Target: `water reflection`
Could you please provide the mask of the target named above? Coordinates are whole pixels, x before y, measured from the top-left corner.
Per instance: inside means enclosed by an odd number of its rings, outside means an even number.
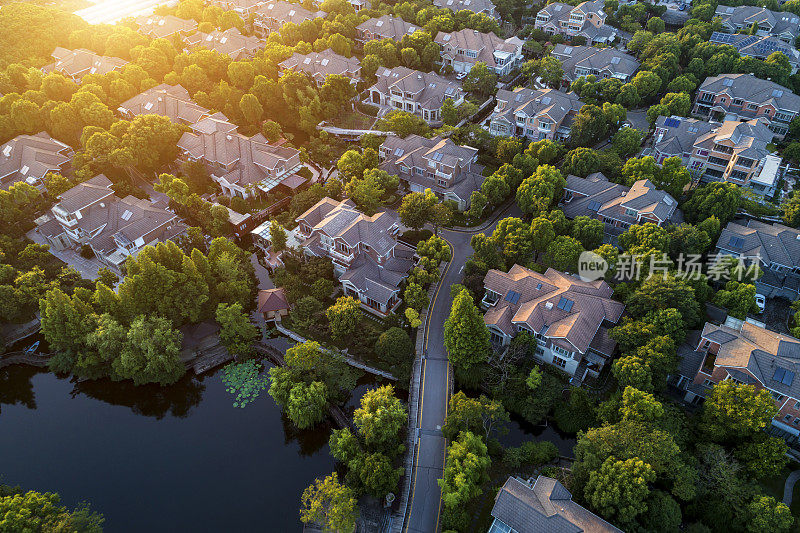
[[[43,370],[31,367],[15,366],[0,370],[0,414],[2,414],[2,405],[21,405],[31,409],[36,409],[36,404],[34,390],[32,381],[32,377]]]

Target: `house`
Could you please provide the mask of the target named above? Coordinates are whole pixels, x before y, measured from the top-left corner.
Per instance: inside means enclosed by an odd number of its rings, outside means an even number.
[[[191,362],[205,352],[219,347],[221,343],[219,335],[220,327],[214,320],[205,320],[194,324],[186,324],[178,328],[181,333],[181,348],[179,357],[184,364]]]
[[[577,276],[560,272],[550,268],[543,274],[515,264],[508,273],[493,269],[488,271],[484,279],[486,294],[480,304],[486,309],[484,321],[489,329],[492,343],[499,347],[507,346],[519,332],[527,332],[536,338],[535,358],[539,362],[556,366],[580,382],[588,375],[596,377],[614,353],[617,344],[609,335],[609,331],[621,318],[625,305],[610,298],[614,290],[603,280],[583,281]]]
[[[640,62],[634,57],[611,47],[601,48],[589,46],[572,46],[564,44],[557,44],[550,54],[561,62],[564,73],[564,80],[567,85],[581,77],[592,75],[599,79],[616,78],[626,83],[630,81],[640,66]]]
[[[58,72],[78,83],[86,74],[96,74],[103,75],[113,71],[119,71],[129,62],[119,58],[103,56],[86,49],[70,50],[57,46],[52,54],[55,62],[42,68],[43,72]]]
[[[201,48],[205,48],[221,54],[226,54],[234,61],[249,59],[255,56],[256,52],[264,48],[266,42],[256,37],[242,35],[235,27],[224,31],[215,30],[208,34],[201,32],[188,36],[185,40],[188,49]]]
[[[171,15],[162,16],[156,15],[144,15],[135,18],[134,21],[138,26],[138,31],[144,35],[153,39],[162,38],[167,39],[175,35],[183,37],[198,29],[198,23],[192,19],[187,20]]]
[[[101,262],[117,270],[128,257],[137,255],[143,247],[172,239],[186,231],[186,226],[178,220],[177,216],[160,205],[130,196],[119,199],[111,188],[111,181],[103,175],[98,175],[58,195],[59,202],[50,209],[54,217],[44,222],[37,229],[55,249],[88,245]]]
[[[719,32],[713,32],[709,40],[710,43],[716,44],[734,46],[741,56],[754,58],[762,61],[767,59],[772,53],[780,52],[786,56],[792,69],[791,72],[793,74],[797,72],[800,61],[800,52],[792,45],[786,43],[776,37],[740,34],[731,34]]]
[[[769,146],[772,142],[774,134],[768,127],[768,121],[764,118],[761,117],[744,122],[729,120],[705,134],[698,136],[694,143],[688,168],[704,182],[726,181],[749,188],[758,195],[774,196],[780,176],[779,169],[781,158],[773,154]]]
[[[689,379],[680,379],[678,387],[685,393],[684,401],[695,404],[701,403],[713,386],[727,379],[751,385],[757,389],[769,391],[779,411],[772,421],[771,433],[786,437],[796,443],[800,432],[800,380],[794,381],[800,372],[800,340],[790,336],[767,330],[760,324],[739,320],[729,317],[724,324],[718,325],[708,322],[703,328],[697,348],[703,355],[697,374]]]
[[[684,166],[689,167],[695,141],[700,137],[710,132],[721,124],[711,123],[692,118],[676,116],[667,117],[659,116],[655,123],[655,130],[653,136],[653,156],[657,163],[662,164],[664,160],[670,157],[680,157]]]
[[[791,228],[781,224],[768,224],[755,220],[748,220],[744,222],[729,222],[722,231],[716,245],[717,252],[743,258],[748,261],[758,261],[764,274],[755,282],[757,292],[768,298],[781,297],[796,300],[800,291],[800,229]]]
[[[422,30],[417,26],[407,22],[399,17],[393,17],[389,15],[385,15],[378,18],[369,19],[363,22],[356,27],[356,42],[362,45],[367,42],[373,40],[391,39],[400,42],[404,36],[413,34],[417,31]]]
[[[19,135],[0,146],[0,189],[8,190],[11,185],[22,181],[42,189],[44,185],[44,178],[48,172],[60,173],[64,174],[71,169],[71,158],[74,152],[70,146],[54,139],[45,132],[41,132],[35,135]]]
[[[583,2],[575,7],[561,2],[554,2],[543,7],[538,13],[535,20],[534,27],[550,35],[562,35],[568,38],[573,37],[585,37],[587,44],[610,44],[620,32],[605,24],[607,16],[603,10],[604,4],[601,0]]]
[[[256,12],[262,6],[267,3],[265,0],[210,0],[210,4],[219,7],[225,11],[234,11],[238,14],[245,20]]]
[[[301,5],[278,0],[260,3],[253,13],[253,31],[258,37],[263,38],[272,33],[280,30],[285,24],[292,23],[298,25],[307,20],[312,20],[318,18],[323,18],[328,14],[322,11],[313,12],[304,8]]]
[[[622,533],[622,531],[573,501],[570,493],[560,482],[555,479],[539,475],[532,483],[517,477],[509,477],[497,494],[491,514],[493,521],[487,533],[567,532],[574,533]]]
[[[477,14],[482,14],[499,21],[500,16],[496,9],[495,4],[489,0],[433,0],[433,5],[441,9],[449,9],[455,12],[464,11],[468,11]]]
[[[371,6],[371,0],[347,0],[353,7],[356,13],[364,9],[369,9]]]
[[[399,66],[392,69],[380,67],[376,73],[377,81],[369,89],[368,103],[379,107],[386,111],[393,109],[397,109],[412,113],[424,119],[429,125],[438,126],[442,124],[441,109],[444,102],[449,97],[457,107],[463,102],[465,94],[459,82],[450,80],[434,73],[426,73]]]
[[[441,48],[441,56],[442,64],[451,66],[456,73],[468,73],[477,62],[483,62],[499,76],[503,77],[507,75],[525,60],[522,51],[523,41],[516,37],[504,40],[493,33],[482,33],[476,30],[467,28],[449,33],[439,32],[434,40]]]
[[[490,133],[495,136],[523,136],[534,141],[545,139],[564,140],[570,137],[572,123],[583,104],[574,92],[565,93],[555,89],[540,89],[516,88],[513,92],[502,88],[496,95],[497,103],[492,113],[485,123]]]
[[[271,220],[266,220],[250,232],[253,244],[264,253],[265,260],[267,269],[271,272],[276,268],[284,265],[282,258],[284,251],[275,251],[272,247],[272,239],[270,231],[271,224]],[[299,240],[296,229],[286,232],[287,239],[286,244],[286,249],[300,248],[302,236]]]
[[[243,214],[236,211],[227,206],[221,206],[225,208],[228,214],[228,225],[230,230],[235,238],[238,239],[247,234],[255,227],[254,218],[248,213]],[[222,205],[215,202],[211,205]]]
[[[278,65],[283,70],[292,70],[304,73],[311,77],[318,86],[322,86],[329,75],[341,75],[349,78],[354,86],[361,78],[361,69],[360,62],[356,57],[348,58],[337,54],[330,49],[320,52],[311,52],[307,54],[296,53]]]
[[[249,138],[239,133],[236,126],[227,121],[226,117],[219,112],[190,125],[192,131],[184,133],[177,145],[189,159],[203,162],[210,172],[212,179],[218,183],[226,195],[247,198],[266,193],[283,184],[294,190],[303,185],[306,179],[295,175],[302,167],[299,151],[293,148],[269,144],[261,133]]]
[[[120,104],[118,111],[122,117],[131,120],[138,115],[147,114],[155,114],[167,117],[175,124],[190,125],[209,115],[210,111],[194,102],[189,95],[188,91],[180,85],[161,84],[157,86],[147,90]]]
[[[697,91],[692,113],[718,121],[729,120],[748,120],[753,118],[764,117],[769,123],[769,129],[781,140],[788,131],[789,124],[800,111],[800,98],[790,90],[769,80],[764,80],[748,74],[722,74],[706,78]]]
[[[256,311],[262,315],[265,321],[273,321],[278,322],[289,313],[290,305],[283,288],[273,288],[275,289],[260,290],[258,294],[258,301]]]
[[[636,181],[629,187],[611,182],[599,171],[584,178],[572,175],[568,175],[562,208],[566,218],[573,219],[579,216],[585,216],[600,220],[606,224],[606,230],[610,233],[621,233],[632,225],[650,223],[662,226],[668,223],[679,223],[683,221],[682,212],[677,208],[678,203],[670,194],[657,189],[651,181],[644,179]]]
[[[327,257],[332,260],[334,271],[342,285],[344,293],[359,300],[363,308],[379,316],[386,316],[400,305],[400,286],[413,265],[414,249],[396,240],[401,227],[400,219],[396,213],[389,211],[382,211],[370,216],[365,215],[357,210],[353,201],[348,199],[339,202],[326,197],[297,218],[298,225],[298,236],[304,238],[302,246],[308,256]]]
[[[795,13],[772,11],[762,7],[745,5],[735,7],[719,5],[716,10],[714,18],[718,18],[721,24],[720,31],[734,34],[744,30],[749,31],[755,23],[757,36],[770,36],[775,37],[786,43],[793,44],[800,33],[800,18]]]
[[[399,177],[414,192],[423,192],[428,188],[445,200],[456,201],[459,211],[469,209],[472,192],[479,190],[485,178],[482,175],[483,167],[477,164],[478,149],[472,147],[456,145],[452,140],[439,137],[429,139],[415,135],[410,135],[404,139],[397,137],[388,137],[380,147],[379,154],[381,161],[380,168]]]

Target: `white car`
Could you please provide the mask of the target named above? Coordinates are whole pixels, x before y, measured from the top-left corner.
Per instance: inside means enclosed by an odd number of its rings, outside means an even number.
[[[764,295],[760,294],[757,293],[755,296],[755,300],[757,305],[759,309],[759,313],[763,313],[765,309],[766,300]]]

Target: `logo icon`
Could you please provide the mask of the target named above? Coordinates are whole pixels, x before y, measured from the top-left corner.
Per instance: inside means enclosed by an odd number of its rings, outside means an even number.
[[[585,251],[580,254],[578,262],[578,274],[581,280],[588,282],[603,279],[609,267],[605,259],[601,256],[591,251]]]

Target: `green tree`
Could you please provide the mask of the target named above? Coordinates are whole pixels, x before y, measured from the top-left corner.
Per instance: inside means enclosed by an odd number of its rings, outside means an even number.
[[[301,429],[307,429],[312,427],[323,420],[327,414],[328,398],[328,393],[327,388],[324,383],[318,381],[314,381],[309,384],[303,383],[299,383],[292,387],[289,393],[288,401],[285,407],[288,416],[297,427]]]
[[[557,270],[575,272],[580,254],[585,250],[579,241],[572,237],[564,236],[558,236],[548,246],[546,252],[546,263]]]
[[[771,496],[756,495],[745,511],[748,517],[747,527],[747,531],[753,533],[768,531],[778,533],[790,531],[794,524],[794,519],[788,506],[782,502],[778,502]]]
[[[541,165],[536,170],[534,174],[522,182],[516,192],[516,201],[522,211],[528,214],[541,214],[549,210],[550,206],[561,198],[566,181],[561,173],[556,168],[549,165]]]
[[[727,182],[713,182],[696,190],[683,208],[688,219],[697,223],[713,216],[717,218],[721,225],[725,225],[734,217],[740,206],[742,201],[741,191],[737,185]]]
[[[337,474],[335,472],[321,480],[319,478],[310,486],[306,488],[302,494],[300,515],[302,523],[320,523],[329,531],[346,533],[354,531],[356,519],[358,515],[357,501],[352,490],[345,485],[339,483]]]
[[[233,304],[220,303],[216,310],[216,319],[220,326],[220,339],[223,345],[229,352],[236,357],[248,354],[252,348],[253,343],[259,335],[258,328],[250,322],[248,315],[244,312],[241,304],[237,302]]]
[[[572,174],[584,178],[590,174],[600,170],[600,159],[596,151],[590,148],[580,147],[572,150],[565,156],[563,169],[566,174]]]
[[[287,245],[287,235],[285,230],[275,218],[270,223],[270,238],[272,251],[280,252],[286,249]]]
[[[118,358],[112,360],[112,379],[132,379],[134,384],[155,383],[166,385],[174,383],[184,375],[186,369],[180,358],[181,333],[173,329],[172,325],[167,319],[156,316],[150,317],[140,316],[132,322],[127,334],[127,341]]]
[[[648,483],[653,482],[656,476],[651,466],[636,457],[625,460],[619,460],[609,457],[602,465],[599,471],[592,472],[584,490],[587,499],[594,508],[602,515],[610,520],[614,520],[624,524],[632,523],[637,516],[647,509],[645,501],[649,493]]]
[[[398,442],[398,435],[407,422],[407,412],[399,399],[395,396],[394,389],[390,384],[366,392],[362,398],[360,406],[354,413],[354,423],[367,446],[376,449],[388,450]]]
[[[428,132],[429,127],[425,121],[419,116],[404,111],[394,110],[388,113],[375,124],[375,128],[381,131],[390,131],[395,133],[402,138],[412,134],[419,135],[424,135]]]
[[[470,70],[468,74],[463,78],[462,85],[464,90],[478,93],[484,96],[493,95],[496,91],[496,86],[498,78],[496,74],[483,62],[477,62]]]
[[[402,329],[398,327],[391,327],[385,331],[379,336],[375,346],[375,352],[381,360],[393,366],[401,366],[406,365],[412,360],[415,348],[413,342],[407,333]]]
[[[486,446],[480,437],[470,432],[462,432],[448,447],[443,479],[438,482],[441,488],[442,498],[445,509],[455,510],[462,509],[469,502],[481,494],[481,485],[487,478],[487,471],[491,463]],[[451,529],[450,525],[446,523],[442,527]]]
[[[716,440],[725,440],[754,434],[768,425],[777,412],[775,402],[766,390],[758,390],[751,385],[737,383],[732,380],[724,380],[713,387],[707,397],[703,407],[703,429]]]
[[[446,419],[442,431],[446,438],[453,440],[463,431],[469,431],[477,435],[482,435],[486,441],[496,432],[501,432],[505,429],[504,424],[510,421],[509,414],[498,400],[492,400],[483,395],[478,398],[471,398],[465,395],[462,390],[451,396]]]
[[[744,283],[738,281],[732,280],[726,283],[724,290],[720,290],[715,294],[714,302],[718,305],[727,309],[729,314],[734,317],[744,320],[750,312],[756,314],[760,311],[755,301],[756,289],[755,285]]]
[[[652,394],[642,391],[630,386],[626,386],[623,393],[620,414],[623,420],[630,420],[642,422],[652,422],[664,415],[664,410],[662,405]]]
[[[599,220],[584,216],[580,216],[573,219],[572,230],[572,236],[581,243],[585,249],[593,249],[599,246],[602,242],[605,227],[603,223]]]
[[[466,289],[462,289],[454,298],[449,316],[446,320],[444,326],[444,343],[451,363],[466,370],[479,363],[486,361],[489,350],[490,333],[479,310],[475,305],[471,295]]]
[[[738,445],[734,453],[736,458],[754,479],[763,479],[780,475],[788,461],[787,455],[788,447],[783,439],[767,435],[766,433],[760,432],[751,440]]]
[[[60,495],[53,493],[42,493],[33,491],[23,492],[17,489],[0,485],[0,531],[7,532],[55,532],[102,533],[103,515],[91,512],[88,506],[80,506],[72,512],[60,504]]]
[[[431,218],[432,211],[437,202],[436,195],[430,189],[426,189],[424,193],[418,192],[413,192],[404,196],[402,203],[398,211],[401,220],[404,225],[416,230],[421,229]]]
[[[329,321],[332,336],[337,339],[345,339],[355,332],[362,319],[362,314],[360,308],[360,302],[356,299],[350,296],[343,296],[337,299],[336,303],[326,310],[326,315]]]

